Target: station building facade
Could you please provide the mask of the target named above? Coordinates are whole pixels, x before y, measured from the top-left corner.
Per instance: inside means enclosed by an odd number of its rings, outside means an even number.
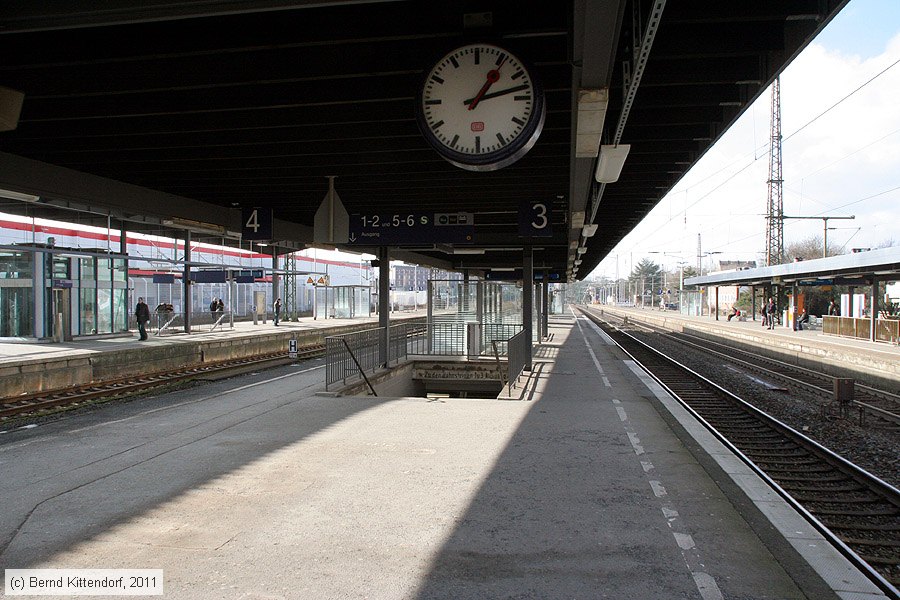
[[[134,304],[142,296],[152,309],[165,302],[178,312],[184,309],[183,263],[184,241],[129,232],[123,250],[119,231],[9,215],[0,213],[0,340],[62,339],[124,333],[133,327]],[[266,306],[272,307],[273,256],[256,251],[191,242],[191,261],[198,270],[222,270],[232,273],[253,273],[252,282],[196,283],[190,286],[192,315],[205,313],[214,297],[227,303],[226,309],[239,318],[249,316],[258,293],[264,293]],[[277,269],[281,285],[294,284],[295,313],[312,313],[317,291],[322,285],[368,287],[373,283],[371,266],[363,259],[356,263],[323,259],[297,252],[291,259],[294,277],[286,277],[283,269]]]

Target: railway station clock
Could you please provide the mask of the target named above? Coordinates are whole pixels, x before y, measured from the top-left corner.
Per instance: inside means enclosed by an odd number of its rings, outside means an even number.
[[[526,154],[538,139],[544,123],[545,105],[542,87],[524,62],[508,51],[492,44],[478,43],[456,48],[439,60],[426,74],[417,97],[417,120],[421,131],[427,141],[442,157],[460,168],[473,171],[493,171],[512,164]]]

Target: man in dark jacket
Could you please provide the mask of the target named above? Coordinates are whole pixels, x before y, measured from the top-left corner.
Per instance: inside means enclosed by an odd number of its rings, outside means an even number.
[[[138,323],[138,327],[141,341],[144,341],[148,339],[146,328],[147,323],[150,321],[150,311],[148,306],[142,297],[139,297],[136,307],[135,315]]]

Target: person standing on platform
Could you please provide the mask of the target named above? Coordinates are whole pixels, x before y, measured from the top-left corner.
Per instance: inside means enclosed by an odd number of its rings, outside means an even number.
[[[138,323],[139,335],[140,333],[139,341],[145,341],[148,339],[146,328],[147,324],[150,320],[150,311],[148,306],[142,297],[139,297],[136,307],[135,314]]]
[[[211,302],[209,306],[209,310],[211,314],[215,313],[217,309],[218,305],[218,300],[214,297]]]
[[[220,312],[220,313],[224,312],[224,302],[220,297],[216,302],[216,312]]]
[[[274,322],[275,326],[278,326],[279,322],[282,303],[281,299],[279,298],[275,300],[273,307],[274,317]]]
[[[840,312],[840,311],[834,300],[831,300],[829,305],[828,308],[828,315],[831,316],[839,316]]]
[[[774,299],[770,297],[766,306],[767,328],[770,329],[774,329],[775,321],[775,315],[777,310]]]

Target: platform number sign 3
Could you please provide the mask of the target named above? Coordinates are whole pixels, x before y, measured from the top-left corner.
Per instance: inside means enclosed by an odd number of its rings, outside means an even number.
[[[242,226],[241,233],[243,239],[252,240],[269,241],[273,239],[273,210],[260,207],[244,207],[242,210]]]
[[[519,211],[519,233],[521,237],[552,237],[551,205],[549,201],[530,201],[522,204]]]

